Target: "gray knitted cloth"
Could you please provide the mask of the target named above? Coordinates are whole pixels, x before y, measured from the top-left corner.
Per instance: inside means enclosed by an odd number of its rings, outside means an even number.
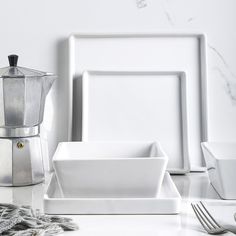
[[[40,214],[39,210],[34,211],[30,206],[18,206],[11,204],[0,204],[0,235],[4,235],[29,236],[49,236],[59,234],[65,231],[69,231],[78,230],[78,226],[74,223],[72,221],[70,218],[58,216],[51,216]]]

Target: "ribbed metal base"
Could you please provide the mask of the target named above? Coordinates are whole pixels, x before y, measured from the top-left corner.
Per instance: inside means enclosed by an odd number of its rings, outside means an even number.
[[[34,126],[32,127],[15,127],[17,128],[0,127],[0,137],[3,138],[11,138],[28,137],[35,136],[39,134],[40,132],[40,127],[38,126]]]

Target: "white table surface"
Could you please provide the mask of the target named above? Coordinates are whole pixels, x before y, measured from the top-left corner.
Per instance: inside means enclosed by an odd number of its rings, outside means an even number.
[[[190,203],[196,201],[201,200],[205,202],[211,212],[219,222],[229,224],[236,227],[236,223],[233,216],[236,211],[236,201],[226,201],[221,200],[210,184],[206,173],[192,173],[185,175],[177,175],[172,177],[182,197],[182,204],[181,213],[178,215],[77,215],[71,216],[80,227],[80,231],[68,232],[60,235],[85,235],[118,236],[133,235],[137,236],[168,235],[206,235],[206,234],[197,220],[192,210]],[[37,185],[25,187],[0,187],[0,202],[18,204],[31,205],[34,209],[38,208],[43,210],[43,196],[46,183]]]

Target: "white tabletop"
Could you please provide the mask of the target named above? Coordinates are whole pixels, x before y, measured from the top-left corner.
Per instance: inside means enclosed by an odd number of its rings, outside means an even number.
[[[205,202],[211,212],[219,222],[229,224],[236,227],[236,223],[233,216],[236,211],[236,201],[225,201],[221,200],[209,182],[208,177],[206,173],[191,173],[186,175],[177,175],[172,177],[183,199],[182,204],[181,213],[178,215],[77,215],[71,216],[80,227],[79,231],[65,233],[65,235],[87,235],[100,235],[104,236],[119,235],[139,236],[143,235],[147,236],[158,235],[207,235],[204,231],[193,213],[190,203],[196,201],[201,200]],[[45,183],[33,186],[25,187],[17,187],[13,188],[9,187],[0,187],[0,203],[11,203],[23,205],[31,205],[34,209],[38,208],[43,210],[43,196],[45,187]]]

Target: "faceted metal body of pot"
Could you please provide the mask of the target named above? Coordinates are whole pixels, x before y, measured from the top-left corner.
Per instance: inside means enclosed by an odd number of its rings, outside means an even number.
[[[47,95],[56,77],[52,74],[42,72],[17,66],[18,55],[11,55],[8,57],[10,66],[0,69],[0,165],[1,169],[0,174],[0,186],[21,186],[34,184],[42,182],[44,178],[43,158],[42,154],[41,143],[39,134],[40,130],[40,125],[43,120],[45,101]]]
[[[55,79],[54,75],[44,73],[44,74],[36,76],[18,76],[14,77],[5,75],[0,76],[0,127],[29,127],[36,126],[42,123],[43,119],[45,102],[46,96],[52,85]]]
[[[42,155],[41,144],[39,135],[34,137],[24,138],[0,138],[1,167],[0,176],[0,186],[21,186],[34,184],[42,182],[44,179],[44,173]]]

